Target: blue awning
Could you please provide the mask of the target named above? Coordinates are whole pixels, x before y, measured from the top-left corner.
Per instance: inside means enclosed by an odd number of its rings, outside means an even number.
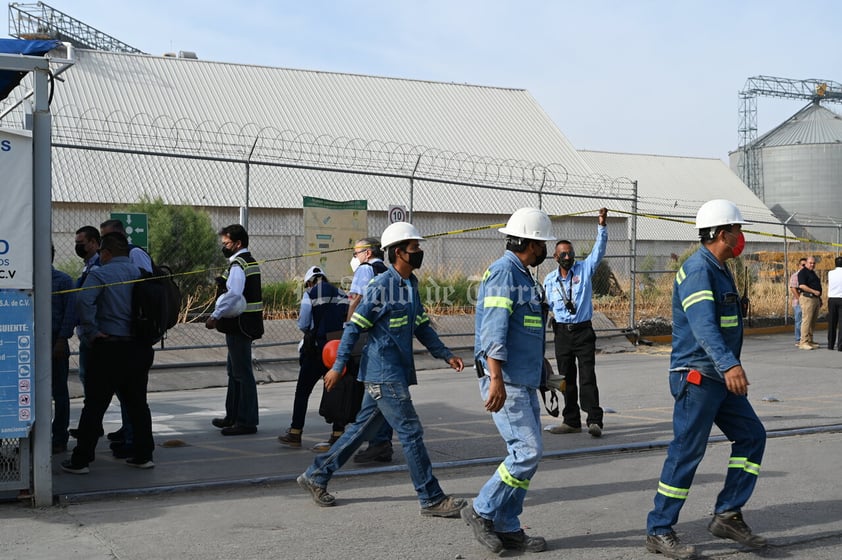
[[[11,54],[17,54],[35,56],[42,56],[51,50],[58,47],[61,43],[55,40],[31,40],[9,39],[0,39],[0,53]],[[26,74],[26,72],[9,71],[0,71],[0,100],[5,99],[9,94],[20,82]]]

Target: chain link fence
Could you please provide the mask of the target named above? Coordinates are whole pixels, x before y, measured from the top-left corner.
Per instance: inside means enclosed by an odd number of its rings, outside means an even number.
[[[691,222],[701,201],[645,200],[638,196],[636,182],[626,178],[571,175],[563,165],[497,159],[418,146],[316,135],[229,123],[221,126],[145,115],[78,113],[71,107],[58,111],[53,118],[53,233],[57,266],[74,274],[82,265],[73,252],[74,232],[83,225],[98,226],[113,211],[124,211],[142,198],[159,199],[166,205],[189,206],[207,214],[214,230],[231,223],[246,222],[252,254],[261,261],[264,288],[284,283],[287,297],[281,301],[265,296],[270,324],[259,346],[276,349],[278,359],[292,359],[300,334],[295,324],[302,275],[308,266],[302,200],[307,196],[338,200],[368,200],[368,235],[378,236],[388,224],[387,210],[390,205],[406,205],[416,226],[426,235],[424,268],[420,270],[427,307],[436,315],[472,314],[472,298],[484,269],[504,251],[504,240],[496,230],[519,206],[541,207],[552,216],[557,236],[572,241],[579,256],[587,255],[595,240],[598,208],[609,208],[609,247],[595,283],[595,309],[609,317],[617,329],[633,333],[657,324],[669,325],[672,278],[679,264],[698,245]],[[784,224],[767,222],[781,231],[781,238],[750,238],[743,257],[732,264],[736,280],[752,299],[756,318],[788,316],[786,282],[799,256],[828,249],[825,245],[787,239]],[[221,335],[203,328],[203,317],[214,306],[211,289],[192,288],[185,293],[185,321],[170,332],[166,350],[219,348],[224,344]],[[158,262],[167,263],[169,255],[190,250],[192,239],[178,239],[173,247],[149,247]],[[351,267],[328,273],[331,281],[349,286]],[[195,285],[209,287],[219,271],[209,265]],[[554,266],[549,260],[536,273],[541,280]],[[457,292],[466,294],[456,302],[451,296]],[[752,209],[746,209],[746,218],[752,222]],[[756,212],[768,220],[768,210]]]

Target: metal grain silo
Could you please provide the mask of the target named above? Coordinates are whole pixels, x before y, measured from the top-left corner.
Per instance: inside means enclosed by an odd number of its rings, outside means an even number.
[[[782,222],[797,214],[790,224],[798,235],[805,235],[824,241],[836,242],[842,222],[842,117],[813,101],[777,127],[749,144],[762,188],[758,195]],[[746,151],[741,150],[730,153],[730,167],[736,172]]]

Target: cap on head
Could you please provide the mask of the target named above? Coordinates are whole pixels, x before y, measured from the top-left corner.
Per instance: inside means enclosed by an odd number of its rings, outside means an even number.
[[[540,209],[527,207],[516,210],[510,217],[505,227],[498,230],[508,236],[541,241],[547,241],[555,239],[552,228],[552,224],[547,213]]]
[[[696,218],[696,228],[700,230],[733,224],[750,224],[750,222],[745,221],[742,216],[740,211],[734,203],[730,201],[722,199],[715,199],[705,203],[699,208]]]
[[[323,269],[317,266],[312,266],[306,271],[304,278],[304,282],[305,284],[311,281],[314,277],[319,276],[326,277],[325,273]]]
[[[424,239],[413,225],[407,222],[397,222],[388,226],[384,231],[381,237],[381,247],[384,249],[402,242],[412,240],[418,240],[420,241]]]

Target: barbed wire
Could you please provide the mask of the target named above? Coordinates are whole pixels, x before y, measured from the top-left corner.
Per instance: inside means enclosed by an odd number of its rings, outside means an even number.
[[[74,105],[66,105],[56,110],[53,117],[53,142],[80,146],[119,148],[152,153],[171,157],[177,154],[195,157],[228,158],[246,162],[311,166],[330,170],[397,175],[402,177],[452,182],[526,188],[536,192],[560,192],[593,196],[632,197],[634,193],[633,181],[625,177],[617,178],[598,173],[587,175],[572,174],[562,163],[544,164],[525,160],[498,158],[405,143],[303,132],[252,123],[240,124],[229,121],[221,124],[211,120],[198,122],[191,119],[144,113],[129,115],[119,110],[107,113],[97,108],[80,109]]]

